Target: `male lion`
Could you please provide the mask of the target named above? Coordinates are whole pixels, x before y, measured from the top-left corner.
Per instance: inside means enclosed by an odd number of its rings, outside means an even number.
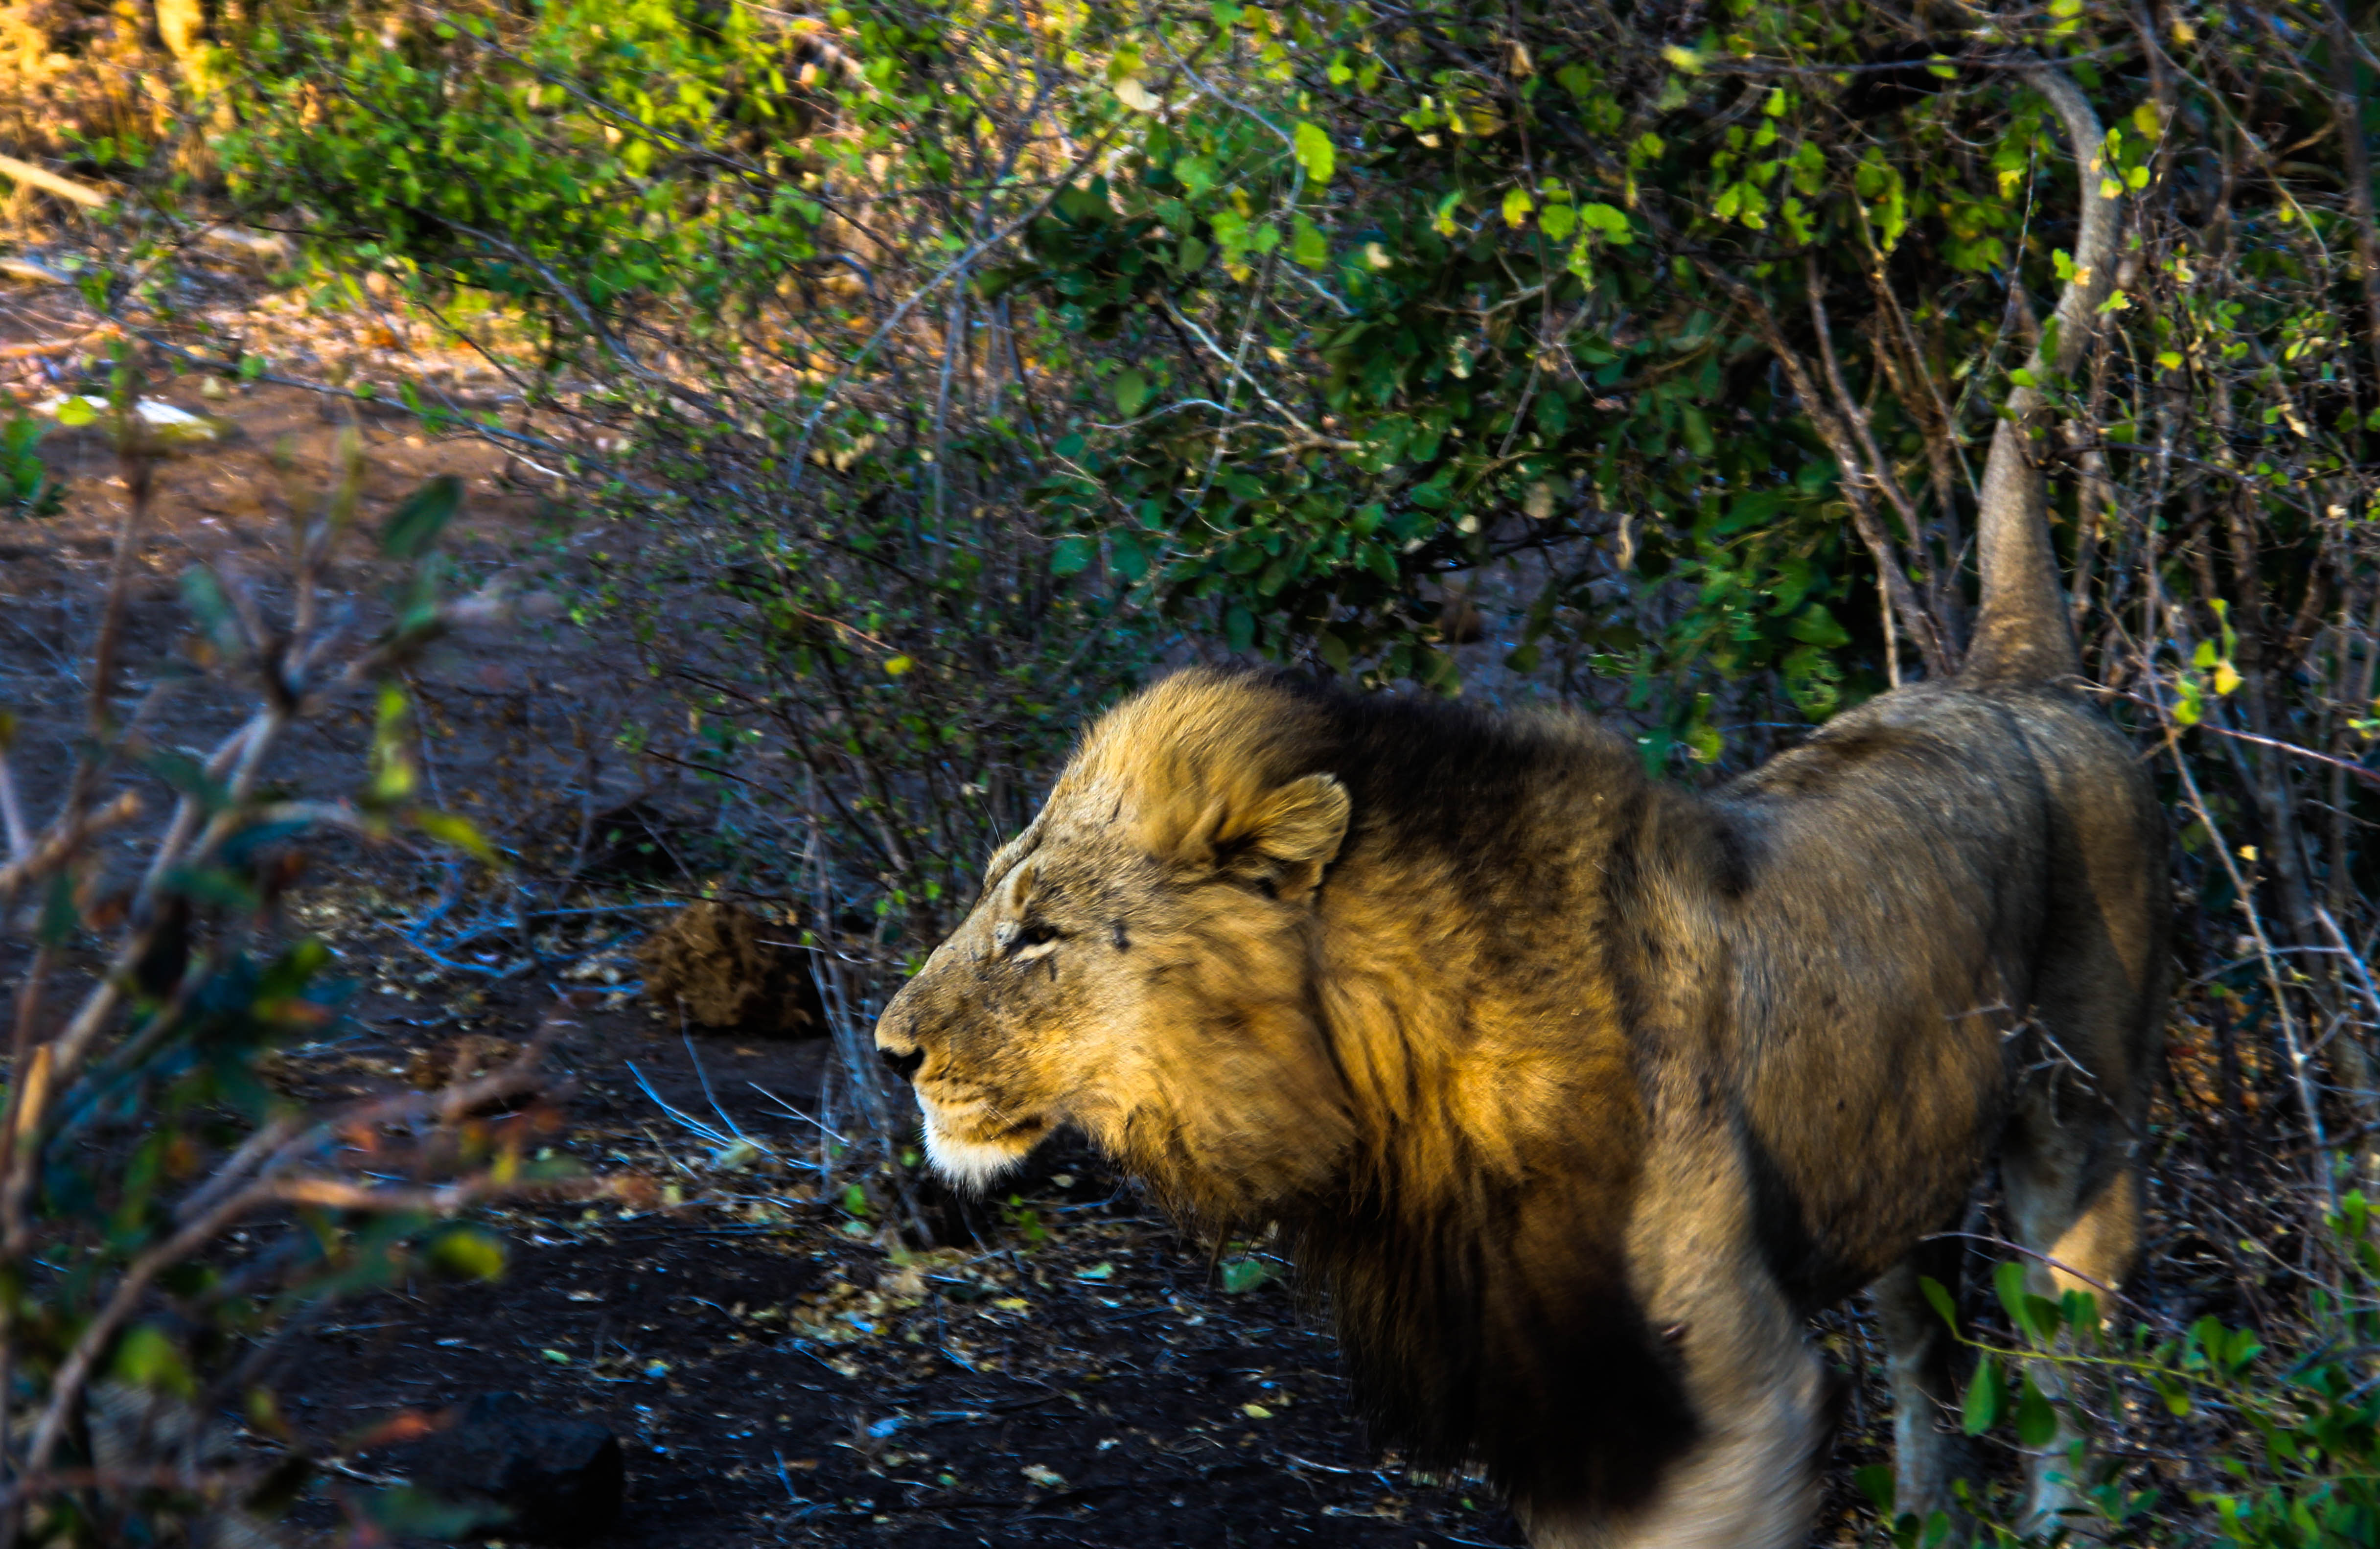
[[[961,1181],[985,1182],[1063,1123],[1078,1126],[1185,1218],[1216,1231],[1275,1222],[1328,1290],[1356,1391],[1379,1433],[1424,1462],[1484,1464],[1540,1545],[1766,1549],[1804,1542],[1829,1429],[1829,1385],[1802,1330],[1808,1312],[1874,1284],[1890,1341],[1902,1507],[1949,1508],[1951,1341],[1917,1290],[1985,1168],[1998,1156],[2017,1235],[2052,1265],[2041,1286],[2111,1287],[2131,1265],[2141,1216],[2137,1144],[2162,1012],[2166,903],[2161,814],[2124,741],[2062,683],[2075,664],[2018,400],[1995,439],[1985,482],[1981,622],[1963,671],[1870,701],[1747,777],[1699,796],[1650,781],[1626,744],[1571,716],[1500,717],[1430,699],[1357,696],[1272,673],[1185,672],[1127,701],[1091,729],[1032,825],[991,860],[978,907],[883,1013],[878,1046],[915,1083],[934,1164]],[[2087,172],[2082,270],[2059,312],[2077,348],[2106,290],[2114,224]],[[2039,79],[2086,149],[2100,138],[2070,83]],[[2071,1498],[2050,1457],[2036,1463],[2036,1510]]]

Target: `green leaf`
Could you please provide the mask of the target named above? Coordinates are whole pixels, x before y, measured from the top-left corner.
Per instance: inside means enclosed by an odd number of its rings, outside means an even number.
[[[1298,264],[1310,269],[1321,269],[1327,265],[1329,259],[1329,243],[1323,233],[1304,212],[1297,212],[1293,218],[1292,253]]]
[[[1995,1289],[2017,1331],[2037,1347],[2046,1347],[2057,1337],[2063,1317],[2057,1304],[2030,1291],[2025,1266],[2012,1260],[1999,1264],[1995,1272]]]
[[[1851,645],[1851,635],[1824,605],[1813,602],[1805,606],[1794,618],[1788,631],[1792,637],[1828,649],[1839,649]]]
[[[1312,122],[1300,122],[1293,133],[1293,149],[1297,161],[1311,182],[1318,186],[1329,184],[1335,169],[1335,149],[1327,133]]]
[[[1078,574],[1087,568],[1095,554],[1093,540],[1078,535],[1062,539],[1053,549],[1050,563],[1050,572],[1054,576],[1064,577]]]
[[[1254,616],[1245,606],[1234,604],[1227,609],[1224,619],[1226,640],[1229,647],[1234,653],[1245,653],[1253,648],[1256,627]]]
[[[380,694],[372,752],[373,775],[368,795],[370,804],[385,808],[410,796],[418,781],[409,742],[409,709],[401,689],[392,684],[383,686]]]
[[[1948,1289],[1939,1281],[1930,1277],[1921,1277],[1919,1284],[1922,1294],[1953,1334],[1957,1333],[1959,1323],[1954,1300]]]
[[[1137,369],[1127,369],[1115,379],[1111,388],[1111,393],[1119,410],[1127,418],[1136,415],[1151,395],[1151,388],[1148,377]]]
[[[456,1277],[487,1281],[498,1278],[505,1268],[506,1255],[503,1243],[491,1233],[478,1228],[463,1227],[443,1233],[427,1245],[426,1256],[434,1266]]]
[[[1527,224],[1530,215],[1536,208],[1534,198],[1524,189],[1516,188],[1508,191],[1501,203],[1501,214],[1508,226],[1517,229]]]
[[[1564,204],[1553,204],[1546,207],[1539,215],[1539,224],[1548,238],[1555,242],[1566,241],[1578,224],[1578,212],[1574,206]]]
[[[1629,219],[1623,211],[1606,203],[1590,201],[1577,207],[1579,223],[1585,230],[1595,233],[1618,245],[1629,245],[1633,239]]]
[[[61,400],[57,413],[58,423],[63,427],[77,428],[91,424],[96,417],[96,410],[91,399],[87,395],[72,394]]]
[[[411,815],[414,827],[440,842],[464,851],[487,865],[501,865],[501,856],[472,821],[459,815],[421,808]]]
[[[245,642],[240,624],[220,581],[208,567],[199,564],[183,573],[180,587],[184,600],[203,634],[225,658],[237,658],[244,653]]]
[[[2035,1385],[2029,1372],[2021,1378],[2016,1407],[2016,1426],[2020,1441],[2028,1448],[2046,1447],[2056,1436],[2058,1427],[2058,1416],[2053,1407]]]
[[[118,1345],[113,1365],[114,1374],[120,1380],[148,1391],[170,1394],[187,1399],[196,1396],[197,1383],[184,1357],[170,1337],[154,1324],[141,1324],[127,1332]]]
[[[364,1513],[377,1528],[394,1536],[445,1541],[463,1538],[478,1529],[508,1521],[512,1514],[507,1507],[489,1502],[455,1503],[409,1484],[374,1493],[362,1503]]]
[[[1240,1256],[1224,1261],[1220,1267],[1220,1288],[1228,1294],[1245,1294],[1277,1278],[1275,1267],[1268,1261],[1247,1256]]]
[[[422,484],[390,514],[382,530],[382,551],[390,558],[411,561],[426,554],[459,505],[463,485],[457,475],[438,475]]]
[[[1963,1398],[1961,1422],[1962,1431],[1969,1435],[1979,1435],[1990,1430],[2001,1418],[2007,1408],[2007,1395],[2004,1380],[1997,1360],[1987,1357],[1979,1361]]]
[[[2178,1376],[2152,1368],[2146,1374],[2147,1379],[2162,1398],[2170,1413],[2178,1418],[2186,1418],[2192,1412],[2193,1405],[2188,1386]]]

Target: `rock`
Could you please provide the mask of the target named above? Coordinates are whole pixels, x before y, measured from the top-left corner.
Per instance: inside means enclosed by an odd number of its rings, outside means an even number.
[[[809,969],[808,950],[784,942],[797,927],[768,925],[737,905],[707,900],[674,913],[667,924],[638,949],[647,998],[666,1011],[674,1012],[682,1002],[687,1017],[707,1027],[761,1036],[800,1037],[824,1035],[828,1031],[824,1007]]]
[[[422,1439],[392,1450],[392,1463],[423,1492],[457,1504],[500,1507],[507,1515],[496,1533],[506,1539],[554,1544],[582,1544],[616,1524],[625,1491],[625,1461],[617,1438],[600,1422],[540,1409],[515,1393],[493,1393],[474,1397],[452,1423]]]

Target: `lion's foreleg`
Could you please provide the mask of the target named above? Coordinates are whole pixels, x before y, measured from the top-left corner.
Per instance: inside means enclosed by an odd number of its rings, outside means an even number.
[[[1652,1499],[1633,1511],[1541,1511],[1517,1500],[1515,1507],[1534,1549],[1802,1549],[1818,1505],[1820,1468],[1834,1430],[1830,1385],[1816,1356],[1802,1342],[1797,1328],[1718,1329],[1702,1351],[1688,1350],[1704,1432],[1694,1446],[1667,1470]],[[1782,1335],[1782,1343],[1761,1343],[1763,1334]]]
[[[1656,1150],[1631,1234],[1632,1281],[1650,1325],[1675,1353],[1699,1434],[1684,1454],[1667,1467],[1646,1501],[1630,1511],[1535,1511],[1524,1498],[1514,1503],[1535,1549],[1802,1549],[1820,1499],[1820,1470],[1834,1430],[1836,1385],[1807,1340],[1802,1319],[1761,1257],[1749,1221],[1751,1193],[1728,1137],[1702,1131]]]

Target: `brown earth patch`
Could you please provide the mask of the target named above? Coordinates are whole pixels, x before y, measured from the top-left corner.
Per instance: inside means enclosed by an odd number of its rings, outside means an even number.
[[[682,1007],[688,1017],[707,1028],[765,1037],[822,1036],[828,1030],[825,1009],[802,947],[779,938],[794,935],[795,926],[771,925],[735,903],[705,900],[675,912],[637,949],[648,1000],[665,1010]]]

